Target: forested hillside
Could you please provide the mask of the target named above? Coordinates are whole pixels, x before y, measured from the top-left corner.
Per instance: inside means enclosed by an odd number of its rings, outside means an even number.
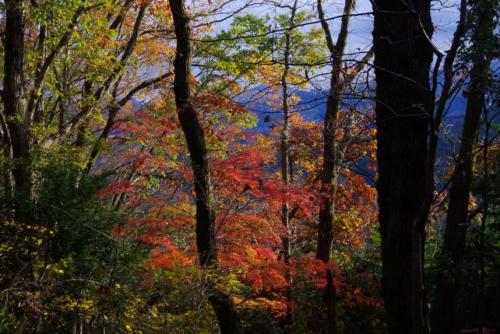
[[[0,0],[0,334],[40,333],[105,334],[115,333],[328,334],[386,333],[409,334],[500,333],[500,202],[499,3],[494,0],[460,0],[455,3],[422,0],[54,0]]]

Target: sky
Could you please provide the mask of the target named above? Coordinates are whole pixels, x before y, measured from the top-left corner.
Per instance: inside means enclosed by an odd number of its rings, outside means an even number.
[[[433,40],[436,46],[444,52],[448,49],[458,20],[459,13],[458,8],[460,0],[437,0],[432,2],[432,17],[435,30],[433,36]],[[351,17],[349,40],[346,52],[355,51],[359,49],[364,50],[370,47],[372,39],[373,18],[371,15]],[[228,13],[249,3],[255,4],[241,11],[238,15],[251,14],[262,16],[267,14],[272,17],[287,11],[285,9],[279,10],[274,6],[267,4],[262,4],[267,0],[237,0],[230,2],[229,6],[225,7],[224,12]],[[332,17],[342,14],[344,0],[323,0],[323,6],[326,17]],[[356,0],[356,6],[355,13],[372,12],[372,7],[370,0]],[[311,13],[316,13],[316,0],[299,0],[299,8]],[[231,20],[227,20],[215,25],[216,32],[226,28],[230,25]],[[340,20],[331,20],[330,26],[334,35],[338,32],[338,28],[340,24]],[[285,5],[291,5],[293,0],[273,0]],[[190,7],[196,10],[196,0],[192,0]]]
[[[434,45],[444,53],[449,49],[459,16],[459,4],[460,0],[434,0],[432,3],[432,17],[434,28],[434,33],[432,37]],[[372,44],[373,16],[369,15],[355,16],[351,17],[349,29],[348,42],[346,49],[346,53],[361,51],[368,51]],[[284,5],[291,5],[293,0],[235,0],[229,1],[230,5],[224,9],[226,15],[250,2],[255,4],[240,11],[238,15],[253,14],[259,16],[267,16],[274,17],[289,11],[289,9],[279,9],[269,4],[271,1],[278,2]],[[343,10],[344,0],[323,0],[323,7],[325,11],[325,17],[334,17],[342,14]],[[299,0],[299,10],[304,10],[317,16],[316,4],[317,0]],[[356,7],[354,13],[372,13],[372,7],[370,0],[356,0]],[[215,25],[214,34],[228,28],[231,24],[231,20],[226,20]],[[329,21],[332,33],[336,38],[340,25],[340,19]],[[314,85],[315,89],[320,89],[326,91],[326,87],[322,87],[322,83],[326,83],[328,87],[328,81],[319,79]],[[192,0],[190,8],[196,11],[200,9],[196,7],[196,0]],[[300,29],[308,29],[312,26],[308,26]],[[317,21],[316,17],[310,21]],[[363,57],[362,53],[357,57]],[[319,22],[316,26],[320,27]]]

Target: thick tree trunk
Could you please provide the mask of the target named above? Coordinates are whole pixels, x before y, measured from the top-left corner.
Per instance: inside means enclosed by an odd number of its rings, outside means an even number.
[[[429,39],[432,34],[432,26],[430,14],[430,0],[375,0],[373,4],[375,21],[374,32],[375,66],[377,85],[376,95],[377,99],[376,105],[378,180],[377,184],[380,228],[382,239],[382,255],[383,267],[382,278],[383,292],[389,333],[395,334],[406,333],[410,334],[425,333],[424,310],[422,248],[425,222],[421,218],[421,211],[426,194],[426,161],[429,118],[432,106],[432,94],[429,83],[429,73],[433,50]]]
[[[477,142],[480,128],[480,121],[484,103],[484,97],[487,87],[492,54],[486,44],[493,33],[494,10],[488,1],[481,1],[474,13],[477,17],[478,25],[474,33],[472,42],[475,52],[472,56],[473,65],[470,75],[470,84],[468,88],[468,96],[460,149],[456,162],[449,194],[449,201],[444,239],[440,260],[441,268],[437,281],[436,297],[432,310],[432,333],[454,333],[458,330],[457,308],[458,296],[468,223],[468,207],[473,171],[474,148]]]
[[[188,147],[192,164],[196,202],[196,239],[200,265],[204,267],[217,267],[217,256],[215,234],[215,211],[213,205],[212,187],[210,182],[209,163],[203,130],[191,101],[191,56],[192,50],[190,41],[191,35],[188,16],[184,6],[184,0],[169,0],[170,6],[174,22],[177,45],[176,55],[174,63],[175,74],[174,85],[174,90],[178,116]],[[230,297],[218,290],[211,285],[211,291],[209,299],[216,314],[222,334],[234,334],[239,333],[239,325],[234,306]]]
[[[23,11],[24,1],[10,0],[5,1],[6,11],[5,44],[4,67],[4,87],[3,98],[5,115],[9,132],[14,162],[12,173],[15,185],[14,188],[14,193],[17,204],[15,210],[16,217],[22,221],[28,220],[27,211],[27,205],[31,197],[30,151],[30,125],[25,118],[24,83],[24,13]]]
[[[196,197],[196,231],[199,259],[201,266],[210,266],[216,264],[217,260],[215,237],[215,212],[213,207],[212,188],[210,181],[208,155],[203,130],[191,101],[191,52],[189,20],[184,8],[184,0],[171,0],[170,4],[174,20],[177,43],[177,51],[174,63],[175,71],[174,90],[178,116],[189,150],[194,178],[194,185]]]

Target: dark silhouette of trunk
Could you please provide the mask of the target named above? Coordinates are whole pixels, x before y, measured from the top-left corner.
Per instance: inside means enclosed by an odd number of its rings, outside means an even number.
[[[435,199],[434,194],[436,185],[435,176],[437,152],[437,148],[439,141],[439,134],[441,125],[450,96],[461,86],[462,79],[454,83],[454,67],[458,51],[465,33],[465,25],[467,0],[461,0],[459,21],[458,21],[456,30],[454,33],[451,45],[444,58],[443,75],[443,82],[439,98],[436,100],[436,94],[440,65],[444,55],[440,51],[434,52],[438,55],[434,66],[432,94],[435,101],[429,123],[429,138],[428,151],[426,161],[426,179],[425,183],[426,193],[425,199],[422,205],[420,220],[424,225],[427,223],[431,209]],[[429,330],[429,312],[424,281],[424,313],[426,324],[426,330]],[[424,267],[425,255],[425,248],[423,244],[422,249],[422,267]],[[421,241],[425,243],[425,228]]]
[[[446,107],[450,97],[457,88],[460,80],[454,86],[453,81],[455,60],[460,46],[465,33],[465,25],[467,0],[461,0],[460,11],[460,15],[456,30],[454,34],[450,48],[446,54],[443,67],[443,84],[439,98],[436,102],[435,111],[430,122],[429,141],[429,148],[427,160],[426,191],[426,198],[422,210],[422,220],[427,221],[432,204],[434,200],[435,180],[435,169],[437,148],[439,140],[440,127],[444,116]],[[435,68],[439,71],[439,66],[442,57],[438,55],[437,63]],[[437,78],[436,76],[434,84],[437,85]],[[433,75],[437,76],[438,72]]]
[[[378,180],[377,186],[383,263],[382,282],[388,329],[388,333],[397,334],[403,333],[414,334],[425,332],[424,307],[423,268],[424,221],[420,217],[426,194],[426,165],[429,118],[432,113],[433,97],[429,83],[430,65],[432,61],[433,49],[430,39],[432,32],[432,24],[430,14],[430,0],[375,0],[373,4],[374,14],[374,39],[376,84],[376,105]]]
[[[25,118],[24,83],[24,35],[25,29],[24,24],[23,1],[11,0],[5,1],[6,11],[6,22],[4,40],[5,45],[4,64],[4,87],[3,98],[6,120],[9,133],[12,156],[14,163],[12,173],[14,181],[14,197],[16,201],[15,210],[16,218],[25,222],[29,220],[27,205],[30,201],[31,195],[30,152],[30,125]]]
[[[492,119],[488,120],[488,113],[487,109],[484,109],[484,121],[485,125],[484,129],[485,133],[483,143],[482,153],[483,157],[482,162],[483,166],[482,175],[482,206],[478,207],[482,213],[480,228],[479,253],[480,289],[480,295],[478,311],[479,317],[479,329],[481,334],[483,328],[485,319],[486,319],[485,315],[487,312],[487,301],[485,293],[486,281],[486,271],[485,244],[489,207],[489,169],[488,167],[489,161],[488,157],[489,153],[489,143],[490,139],[489,135],[491,128]]]
[[[343,16],[341,24],[341,28],[335,44],[327,21],[326,22],[322,4],[322,0],[318,0],[317,4],[319,17],[329,51],[332,63],[329,94],[327,100],[323,132],[324,141],[323,156],[323,166],[321,178],[323,195],[319,213],[318,237],[317,241],[316,258],[326,263],[330,262],[331,256],[331,251],[334,235],[333,227],[335,214],[335,195],[337,187],[338,170],[338,159],[336,137],[337,125],[339,108],[344,84],[342,80],[341,75],[343,61],[342,59],[347,41],[348,29],[350,19],[350,15],[354,7],[354,0],[345,0]],[[336,294],[332,271],[327,269],[326,276],[327,285],[325,293],[325,300],[327,311],[327,333],[332,334],[337,333]]]
[[[323,133],[324,139],[322,179],[322,190],[325,194],[321,204],[319,215],[319,225],[316,258],[326,262],[330,262],[330,256],[333,239],[333,224],[335,211],[334,204],[334,199],[337,183],[338,166],[337,165],[337,148],[335,134],[336,136],[338,114],[343,87],[343,83],[341,79],[342,63],[342,56],[346,45],[347,39],[349,21],[349,17],[354,6],[354,0],[346,0],[344,10],[344,16],[342,20],[341,29],[335,45],[333,40],[327,21],[325,20],[321,0],[317,2],[319,16],[332,61],[332,66],[330,84],[330,91],[327,99],[326,110]]]
[[[484,98],[488,85],[490,67],[492,55],[491,48],[487,45],[493,37],[495,12],[492,5],[489,1],[479,1],[473,11],[477,24],[472,36],[472,68],[470,74],[470,82],[467,94],[467,103],[459,153],[456,161],[449,194],[449,201],[444,239],[440,257],[440,270],[437,280],[436,296],[432,310],[432,333],[453,333],[458,330],[457,313],[458,292],[460,288],[461,269],[463,260],[468,222],[468,207],[473,171],[474,150],[479,134],[481,115],[484,104]]]
[[[171,0],[170,4],[175,26],[177,44],[176,57],[174,63],[175,71],[174,90],[178,116],[187,143],[193,170],[196,199],[196,225],[197,243],[200,265],[209,266],[216,264],[217,258],[215,240],[215,212],[213,207],[212,188],[210,181],[208,155],[203,130],[191,100],[191,49],[189,20],[185,10],[183,0]]]
[[[204,267],[217,267],[217,256],[215,236],[215,211],[213,205],[212,187],[210,183],[209,163],[203,130],[199,121],[194,107],[191,101],[191,55],[192,51],[190,39],[191,31],[189,24],[189,19],[184,6],[184,0],[169,0],[170,6],[174,22],[177,46],[174,64],[174,90],[178,116],[183,131],[185,136],[192,164],[196,202],[196,239],[200,265]],[[239,325],[234,305],[229,296],[218,290],[209,281],[210,289],[210,295],[209,300],[216,314],[221,334],[234,334],[239,333]]]
[[[332,62],[332,66],[330,82],[330,91],[327,100],[326,110],[323,133],[324,140],[323,159],[323,167],[321,179],[322,183],[322,192],[324,194],[320,208],[319,217],[318,237],[316,253],[316,258],[326,263],[330,262],[331,254],[331,250],[334,236],[333,228],[335,213],[335,195],[337,187],[338,169],[338,159],[336,137],[338,114],[344,84],[341,77],[342,65],[342,57],[347,43],[347,39],[350,15],[354,7],[354,0],[345,0],[343,16],[339,33],[336,44],[334,44],[333,38],[324,14],[321,0],[318,0],[317,4],[319,17],[329,51]],[[325,300],[327,311],[327,333],[332,334],[337,333],[336,294],[334,283],[333,274],[331,270],[327,270],[326,275],[327,286],[325,293]]]

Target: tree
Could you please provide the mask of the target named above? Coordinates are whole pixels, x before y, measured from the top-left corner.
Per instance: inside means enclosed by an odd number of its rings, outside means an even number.
[[[82,284],[76,289],[69,283],[59,290],[51,286],[61,277],[54,277],[50,267],[61,265],[60,261],[70,261],[76,268],[71,279],[84,280],[88,263],[87,254],[72,262],[74,252],[78,253],[82,242],[88,242],[88,254],[100,247],[93,234],[99,234],[113,252],[117,249],[115,240],[110,235],[112,228],[108,223],[115,224],[119,219],[111,219],[116,213],[105,215],[106,205],[96,203],[98,190],[102,182],[93,183],[90,191],[79,197],[87,184],[95,181],[82,170],[92,146],[90,132],[99,127],[102,116],[109,115],[112,123],[112,116],[139,92],[151,87],[166,77],[148,79],[131,90],[126,86],[142,76],[129,71],[139,62],[135,50],[140,39],[139,32],[145,24],[143,19],[148,15],[149,1],[138,4],[130,0],[94,1],[78,0],[69,2],[53,1],[7,1],[2,3],[2,25],[5,29],[2,47],[4,81],[0,114],[2,150],[1,167],[4,177],[0,186],[1,205],[0,214],[2,237],[2,276],[0,280],[2,300],[17,322],[14,327],[20,332],[54,326],[52,309],[43,321],[41,313],[51,308],[52,304],[42,305],[47,295],[65,291],[66,297],[78,303],[87,298],[92,299],[95,286],[104,283]],[[88,212],[79,212],[76,203],[81,200],[95,220],[82,218],[87,223],[79,227],[72,225]],[[88,322],[88,318],[77,311],[60,308],[65,317],[79,317],[74,324]],[[93,264],[103,280],[111,266],[105,261]],[[139,60],[147,63],[149,56],[145,55]],[[109,258],[110,252],[103,252],[104,256]],[[62,198],[56,198],[59,190]],[[54,173],[47,173],[52,168]]]
[[[196,197],[196,237],[200,266],[205,267],[217,266],[217,255],[215,235],[215,211],[213,205],[213,198],[207,150],[203,130],[191,100],[191,54],[192,50],[190,41],[191,35],[189,24],[189,19],[184,6],[184,0],[169,0],[174,23],[177,45],[174,67],[175,71],[174,90],[179,121],[184,133],[190,154],[194,179],[194,185]],[[212,286],[212,294],[209,299],[217,316],[222,334],[239,333],[239,326],[234,305],[229,296]]]
[[[14,181],[14,193],[18,200],[15,209],[15,216],[21,221],[27,222],[29,215],[26,209],[31,197],[31,178],[29,170],[31,120],[25,116],[26,111],[24,81],[25,43],[24,45],[25,26],[24,1],[6,1],[5,49],[4,60],[4,85],[3,99],[5,118],[7,125],[5,132],[4,138],[10,142],[10,148],[4,153],[10,155],[14,161],[12,173]]]
[[[494,56],[495,44],[494,29],[496,25],[495,20],[495,11],[496,5],[491,1],[484,0],[470,4],[470,21],[476,25],[472,29],[470,56],[472,67],[470,71],[470,81],[467,91],[467,102],[459,152],[457,156],[451,181],[445,231],[440,262],[441,269],[437,279],[436,297],[432,309],[432,330],[438,333],[451,333],[458,330],[457,315],[458,292],[460,287],[462,262],[464,257],[467,230],[469,223],[469,213],[468,209],[473,175],[473,166],[474,152],[478,139],[480,127],[480,122],[490,79],[490,71],[491,61]]]
[[[382,238],[382,283],[389,333],[423,333],[425,328],[423,272],[422,256],[423,252],[425,223],[420,217],[422,205],[425,199],[425,193],[427,144],[429,119],[433,102],[429,82],[429,71],[433,54],[433,49],[430,39],[433,31],[430,13],[430,0],[416,0],[407,2],[378,0],[373,2],[374,18],[374,40],[376,85],[376,106],[378,181],[377,185],[380,229]]]
[[[499,234],[497,192],[499,147],[496,120],[498,77],[491,68],[499,48],[491,32],[499,20],[492,0],[461,0],[458,26],[446,55],[431,43],[430,0],[375,0],[373,12],[357,12],[354,1],[345,0],[339,13],[325,1],[251,0],[145,0],[9,0],[0,2],[0,65],[3,71],[0,110],[0,333],[93,332],[192,333],[369,333],[378,332],[424,334],[427,304],[422,275],[426,260],[426,287],[433,287],[431,328],[496,327]],[[449,128],[447,114],[462,91],[468,103],[460,153],[441,181],[442,147]],[[358,26],[355,21],[375,14],[374,48],[359,48],[351,37]],[[448,220],[441,253],[427,251],[441,247],[441,221]],[[372,91],[374,68],[378,95]],[[441,311],[448,302],[458,306]],[[431,74],[432,52],[437,56]]]
[[[5,6],[5,21],[6,27],[4,55],[4,85],[2,119],[2,140],[4,157],[14,161],[12,171],[6,172],[5,180],[12,184],[16,215],[26,215],[32,196],[32,177],[30,169],[33,152],[40,149],[62,145],[82,144],[80,139],[73,142],[75,134],[81,139],[83,134],[88,134],[92,116],[107,114],[107,123],[98,141],[91,150],[87,170],[91,167],[98,154],[102,140],[106,138],[113,123],[117,112],[138,93],[160,82],[170,76],[168,72],[160,76],[146,79],[129,91],[123,91],[124,82],[135,77],[132,73],[125,79],[124,74],[136,60],[134,52],[140,39],[139,33],[143,26],[149,4],[145,2],[136,7],[131,0],[110,1],[105,3],[79,0],[68,4],[56,2],[43,3],[23,1],[6,1]],[[130,30],[123,26],[124,21],[132,22]],[[144,57],[141,63],[146,66],[148,57]]]
[[[318,0],[317,5],[320,22],[323,30],[327,46],[330,53],[331,66],[329,92],[327,99],[323,133],[323,167],[321,173],[321,190],[323,194],[319,212],[318,239],[317,238],[316,258],[326,263],[330,262],[334,235],[335,209],[335,201],[338,184],[338,178],[343,158],[337,141],[339,110],[341,103],[341,95],[354,78],[347,75],[343,76],[344,66],[343,58],[347,43],[350,18],[356,2],[349,0],[345,0],[340,30],[336,41],[334,41],[328,23],[325,18],[322,1]],[[327,283],[326,298],[328,322],[328,333],[337,333],[335,302],[336,296],[332,273],[329,269],[326,274]],[[364,65],[373,54],[370,49],[356,68],[358,72]],[[350,144],[346,144],[344,149]]]
[[[290,111],[289,104],[290,100],[289,93],[288,77],[290,69],[290,58],[291,40],[290,33],[287,29],[285,33],[284,60],[284,67],[281,79],[282,93],[283,123],[280,140],[281,160],[281,174],[285,189],[287,191],[288,184],[291,180],[290,160],[289,147],[289,127]],[[282,253],[284,262],[289,265],[291,253],[290,237],[289,214],[289,204],[285,200],[281,209],[281,220],[283,225],[287,231],[282,241]],[[289,27],[294,26],[295,22],[295,17],[297,9],[297,1],[295,0],[290,8],[290,12]]]

